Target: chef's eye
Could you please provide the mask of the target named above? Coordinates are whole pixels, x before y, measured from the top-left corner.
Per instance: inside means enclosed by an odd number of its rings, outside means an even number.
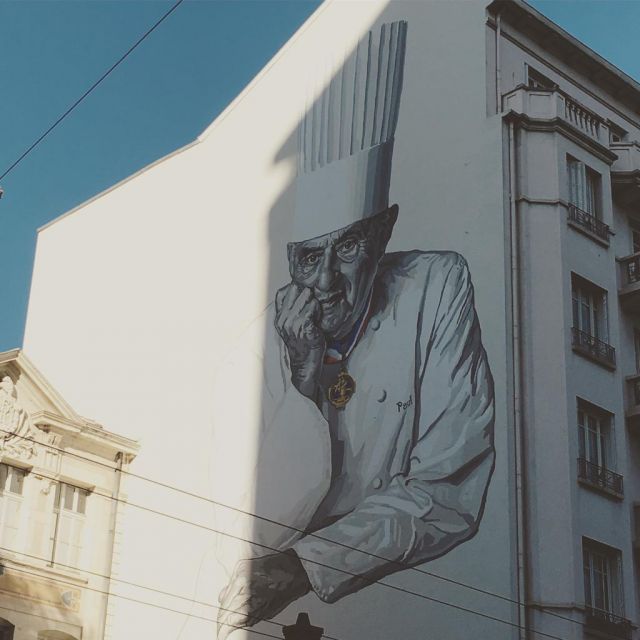
[[[353,259],[356,255],[359,248],[359,244],[357,238],[353,237],[347,237],[340,242],[336,247],[336,251],[340,258],[344,260],[348,260]]]
[[[302,265],[306,267],[313,267],[319,263],[321,257],[319,253],[309,253],[302,256],[301,261]]]

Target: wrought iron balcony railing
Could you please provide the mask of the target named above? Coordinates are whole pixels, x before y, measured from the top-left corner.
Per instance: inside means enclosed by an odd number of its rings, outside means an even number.
[[[619,638],[622,640],[630,640],[632,636],[632,631],[633,627],[631,621],[610,611],[604,610],[589,606],[586,606],[586,618],[585,622],[588,629],[602,633],[614,638]]]
[[[640,254],[634,254],[620,260],[622,266],[623,286],[631,285],[640,282]]]
[[[576,351],[601,363],[610,368],[615,368],[616,359],[615,354],[615,348],[603,341],[573,326],[572,331],[572,345]]]
[[[608,242],[611,231],[610,227],[595,216],[582,210],[573,204],[569,204],[568,211],[568,220],[595,235],[606,242]]]
[[[622,476],[606,468],[593,463],[583,458],[578,458],[578,475],[579,479],[595,486],[622,496],[624,491]]]

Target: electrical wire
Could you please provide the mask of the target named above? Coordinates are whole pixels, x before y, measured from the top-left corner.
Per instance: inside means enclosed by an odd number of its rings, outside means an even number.
[[[179,610],[115,593],[84,585],[80,586],[73,582],[66,580],[55,578],[55,583],[68,585],[76,588],[90,591],[104,595],[120,598],[134,603],[152,607],[176,614],[185,615],[185,613]],[[250,628],[225,623],[225,626],[235,627],[233,629],[245,629],[245,631],[265,637],[274,638],[277,640],[282,640],[282,636],[277,636]],[[41,573],[32,572],[24,569],[13,567],[7,567],[12,572],[18,572],[24,574],[33,576],[41,579],[43,577]],[[191,617],[209,622],[217,622],[216,619],[206,617],[193,614],[187,614]],[[222,609],[213,605],[207,605],[217,609]]]
[[[184,2],[184,0],[177,0],[168,11],[163,14],[122,56],[72,104],[55,121],[0,175],[0,180],[5,178],[29,153],[39,145],[42,140],[47,136],[85,99],[127,58],[142,42]]]
[[[103,579],[118,582],[130,586],[177,599],[186,601],[190,603],[230,613],[235,613],[242,614],[242,612],[229,609],[203,601],[148,586],[92,571],[72,565],[62,563],[54,561],[53,565],[67,569],[77,571]],[[51,562],[50,558],[36,555],[0,546],[0,551],[3,551],[46,563]],[[259,619],[259,622],[264,622],[281,627],[286,625],[271,619]],[[323,634],[321,637],[327,640],[341,640],[338,638]],[[21,569],[10,566],[6,568],[13,572]],[[118,595],[107,591],[100,591],[106,595]],[[191,616],[191,613],[183,613],[182,615]],[[0,558],[0,565],[3,559],[4,558]],[[85,588],[85,586],[79,587],[75,585],[78,588]]]
[[[299,556],[300,560],[356,578],[368,586],[376,584],[397,592],[416,597],[423,600],[449,607],[456,610],[471,614],[518,629],[522,629],[526,627],[502,618],[430,596],[379,580],[367,578],[343,568],[336,567],[314,560]],[[93,494],[109,500],[178,522],[189,525],[208,532],[222,535],[271,552],[281,554],[287,551],[223,531],[170,514],[109,495],[94,490]],[[528,628],[531,633],[553,640],[567,640],[558,636],[534,629]],[[57,482],[59,481],[56,477],[47,475],[38,470],[39,477]]]
[[[46,443],[36,443],[39,445],[53,450],[60,453],[125,474],[133,478],[144,481],[198,500],[254,518],[261,521],[288,529],[297,533],[339,546],[388,563],[397,566],[399,570],[409,570],[430,577],[489,596],[493,597],[508,603],[520,606],[520,602],[512,598],[432,572],[416,567],[408,566],[402,562],[369,552],[365,552],[348,544],[335,541],[313,532],[309,532],[261,515],[250,512],[206,497],[123,469],[119,469],[106,463],[90,459],[86,457]],[[542,608],[545,614],[559,619],[583,626],[581,622],[567,616]],[[25,437],[0,428],[0,433],[9,434],[19,438],[29,440]],[[164,514],[171,518],[171,514]],[[56,478],[51,478],[56,482]]]

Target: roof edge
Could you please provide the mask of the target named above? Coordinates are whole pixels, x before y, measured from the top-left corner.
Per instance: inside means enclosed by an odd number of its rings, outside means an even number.
[[[206,127],[198,137],[199,142],[206,139],[214,129],[220,125],[228,116],[251,92],[266,76],[271,69],[287,52],[302,35],[306,32],[325,10],[326,10],[337,0],[325,0],[304,22],[252,79],[245,87],[217,117]]]
[[[588,58],[606,72],[613,81],[625,86],[628,91],[634,94],[633,101],[626,96],[620,95],[615,98],[628,105],[636,113],[640,113],[640,83],[613,64],[546,16],[523,0],[494,0],[487,7],[487,11],[494,15],[511,12],[516,15],[526,16],[529,20],[533,19],[537,24],[547,30],[552,32],[563,40],[578,53]],[[602,77],[592,77],[593,82],[602,87],[607,93],[611,93],[611,87],[604,83]],[[516,24],[515,27],[526,32],[526,25]],[[574,60],[568,64],[573,67],[580,67],[579,63]],[[535,41],[537,34],[532,34]]]
[[[155,160],[149,164],[139,169],[125,178],[117,182],[65,212],[36,229],[37,234],[60,221],[99,199],[137,177],[150,170],[156,166],[190,149],[200,143],[200,139],[196,139],[188,143]]]

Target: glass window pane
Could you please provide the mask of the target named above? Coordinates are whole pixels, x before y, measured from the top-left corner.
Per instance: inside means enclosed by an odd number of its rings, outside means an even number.
[[[23,485],[25,474],[23,470],[15,468],[10,468],[10,482],[9,491],[15,494],[22,495],[23,489]]]
[[[86,501],[88,492],[82,489],[77,489],[78,497],[77,513],[81,514],[85,514],[86,508]]]
[[[64,485],[64,503],[63,507],[67,510],[73,510],[73,501],[75,489],[72,485]]]
[[[585,332],[591,335],[591,309],[587,301],[583,300],[581,307],[581,320],[580,329]]]
[[[0,492],[4,491],[6,487],[8,475],[8,469],[7,465],[3,464],[0,464]]]

